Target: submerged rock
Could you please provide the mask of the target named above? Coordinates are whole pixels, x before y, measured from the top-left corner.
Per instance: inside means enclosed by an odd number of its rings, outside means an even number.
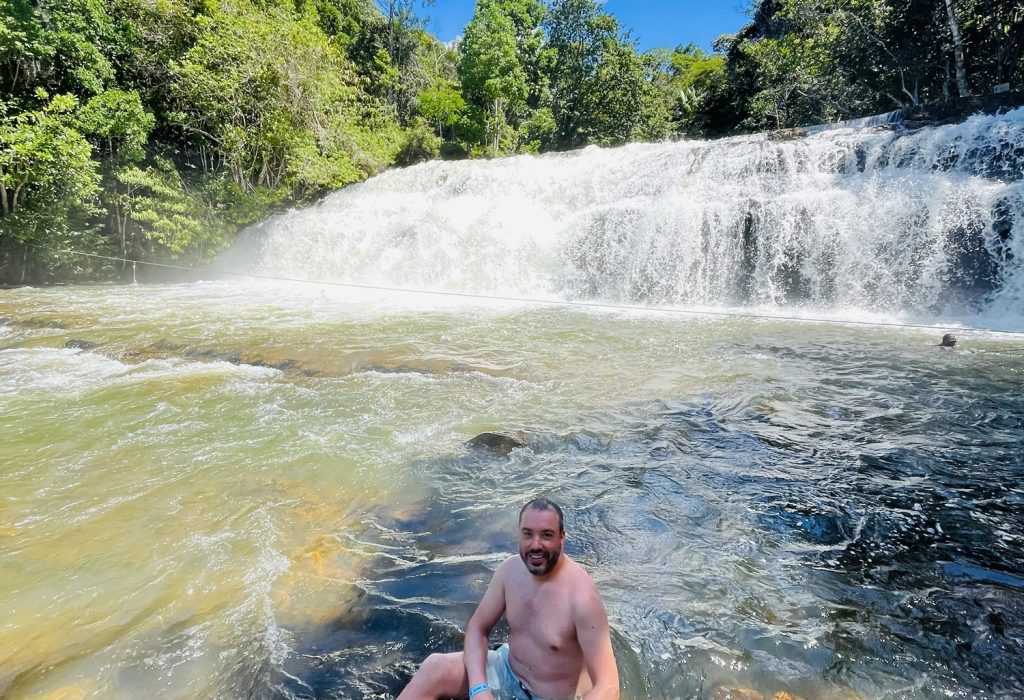
[[[522,431],[496,431],[482,433],[467,441],[466,445],[472,448],[482,448],[502,454],[508,454],[511,450],[527,446],[526,434]]]
[[[82,339],[73,339],[64,343],[63,348],[66,349],[77,349],[87,351],[92,350],[100,346],[98,345],[100,344]]]

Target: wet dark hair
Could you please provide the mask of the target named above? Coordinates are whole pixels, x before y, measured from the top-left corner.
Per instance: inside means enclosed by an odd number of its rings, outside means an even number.
[[[945,347],[951,347],[955,346],[957,342],[957,338],[952,334],[945,334],[942,339],[940,344]]]
[[[521,521],[523,513],[528,509],[543,510],[554,510],[558,517],[560,534],[564,534],[564,516],[561,508],[554,502],[544,497],[539,497],[533,499],[524,505],[520,511],[519,520]]]

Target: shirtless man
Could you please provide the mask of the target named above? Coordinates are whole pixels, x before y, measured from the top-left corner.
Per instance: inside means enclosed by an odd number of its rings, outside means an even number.
[[[588,700],[618,700],[619,682],[604,605],[593,581],[581,566],[562,553],[565,538],[563,513],[555,503],[541,497],[525,504],[519,517],[519,557],[511,556],[501,563],[467,628],[463,652],[429,655],[398,700],[417,700],[441,698],[471,698],[475,700],[537,700],[582,697]],[[504,613],[510,629],[509,642],[495,651],[488,651],[488,635]]]

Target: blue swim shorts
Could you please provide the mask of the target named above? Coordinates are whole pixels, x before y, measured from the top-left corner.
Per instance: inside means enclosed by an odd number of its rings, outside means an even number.
[[[501,645],[498,649],[488,651],[487,660],[487,681],[495,700],[549,700],[539,696],[531,694],[511,669],[508,658],[509,650],[508,643]]]

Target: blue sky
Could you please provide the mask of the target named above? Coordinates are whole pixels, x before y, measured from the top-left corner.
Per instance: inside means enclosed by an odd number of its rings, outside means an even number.
[[[692,42],[707,51],[711,51],[711,42],[721,34],[736,32],[750,20],[745,14],[746,0],[605,0],[605,9],[618,18],[623,28],[629,29],[641,50],[662,46],[671,48]],[[421,13],[429,18],[428,29],[444,41],[450,41],[462,33],[462,29],[472,16],[474,0],[436,0],[435,5],[422,8]]]

